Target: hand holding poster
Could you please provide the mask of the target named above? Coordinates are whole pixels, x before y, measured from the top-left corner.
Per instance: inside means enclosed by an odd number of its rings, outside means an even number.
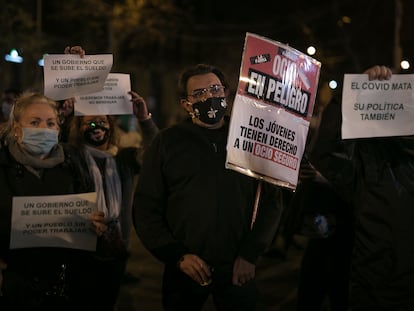
[[[123,114],[128,115],[133,113],[131,98],[131,96],[127,93],[131,91],[130,74],[109,73],[104,85],[104,89],[102,91],[80,96],[75,98],[75,115],[118,115]]]
[[[226,167],[248,175],[253,176],[278,185],[290,188],[296,188],[300,163],[304,150],[311,116],[315,100],[321,64],[312,58],[286,45],[247,32],[238,88],[233,107],[227,146]]]
[[[412,122],[414,115],[414,94],[413,90],[414,82],[414,75],[402,74],[404,75],[393,74],[390,80],[378,80],[368,81],[368,74],[345,74],[344,79],[342,102],[342,139],[359,138],[378,137],[401,136],[414,135],[414,122]]]
[[[44,60],[44,95],[55,100],[60,100],[69,98],[80,95],[96,92],[102,90],[106,79],[112,67],[113,59],[113,54],[95,55],[85,55],[82,59],[79,55],[69,54],[57,55],[45,55]]]

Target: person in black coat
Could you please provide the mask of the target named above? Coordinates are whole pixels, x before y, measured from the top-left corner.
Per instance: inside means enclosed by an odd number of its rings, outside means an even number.
[[[281,208],[276,203],[272,186],[264,184],[256,221],[251,229],[252,218],[258,182],[256,179],[225,168],[226,150],[229,121],[226,115],[226,83],[223,73],[214,66],[199,64],[184,71],[180,80],[180,103],[191,118],[169,128],[161,130],[145,153],[134,202],[134,223],[137,234],[146,248],[157,258],[165,264],[162,293],[163,305],[166,310],[200,310],[211,293],[217,310],[253,310],[256,304],[257,296],[254,279],[256,263],[260,255],[270,243],[275,233]]]
[[[315,161],[316,168],[323,174],[346,201],[354,207],[355,238],[352,256],[350,305],[352,310],[414,310],[414,228],[413,223],[414,213],[414,136],[356,139],[340,141],[333,138],[330,132],[324,132],[317,144],[330,145],[330,149],[322,149],[314,158],[325,159],[319,162]],[[370,79],[390,79],[392,73],[390,69],[384,66],[375,66],[366,71]],[[324,117],[333,122],[340,122],[340,105],[332,105],[330,113],[325,112]]]

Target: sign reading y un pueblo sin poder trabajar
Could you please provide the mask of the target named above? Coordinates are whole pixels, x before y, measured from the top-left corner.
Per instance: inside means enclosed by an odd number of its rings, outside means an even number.
[[[280,186],[295,189],[297,184],[300,163],[304,150],[311,116],[313,111],[320,71],[321,63],[291,47],[248,32],[246,36],[238,87],[233,106],[227,148],[226,167]]]

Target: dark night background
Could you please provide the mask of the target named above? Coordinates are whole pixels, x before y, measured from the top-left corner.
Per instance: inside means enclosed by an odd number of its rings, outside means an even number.
[[[37,62],[44,53],[61,54],[66,45],[82,45],[89,54],[113,53],[114,57],[112,72],[131,73],[132,87],[146,98],[151,109],[160,126],[174,122],[178,116],[176,86],[178,74],[183,67],[200,62],[212,63],[222,68],[227,73],[233,92],[237,85],[245,34],[251,32],[289,45],[305,53],[309,44],[317,47],[317,52],[313,57],[321,62],[320,89],[331,79],[337,79],[340,83],[344,73],[358,73],[375,64],[384,64],[399,72],[399,62],[403,57],[413,63],[414,39],[411,34],[414,5],[412,0],[346,0],[246,1],[133,0],[113,1],[91,0],[55,1],[51,0],[13,1],[0,0],[0,49],[4,56],[15,47],[24,58],[22,65],[5,62],[3,55],[0,62],[1,90],[11,87],[42,90],[43,73]],[[341,92],[339,88],[331,92]],[[404,71],[411,73],[411,69]]]

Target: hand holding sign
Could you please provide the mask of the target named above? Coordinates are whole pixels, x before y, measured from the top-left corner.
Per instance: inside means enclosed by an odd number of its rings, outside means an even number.
[[[59,55],[46,55],[44,58],[44,92],[46,96],[55,100],[60,100],[84,94],[95,92],[102,90],[106,79],[112,67],[113,59],[112,54],[98,55],[86,55],[79,57],[83,55],[84,51],[78,48],[74,49],[71,50],[80,54],[78,55],[69,54]]]
[[[84,57],[86,53],[84,49],[80,46],[71,46],[73,47],[67,46],[64,51],[64,54],[78,54],[82,58]]]
[[[133,112],[139,121],[143,121],[149,119],[152,115],[148,112],[148,108],[145,101],[143,97],[142,97],[137,93],[133,91],[129,92],[127,92],[131,95],[132,99],[131,100],[133,104]]]
[[[412,122],[414,115],[413,93],[414,75],[405,74],[401,75],[397,74],[393,75],[390,69],[384,66],[374,66],[369,69],[363,74],[346,74],[344,77],[344,83],[342,101],[342,139],[359,138],[401,136],[414,135],[414,125]]]
[[[377,65],[367,69],[364,73],[364,74],[368,74],[368,78],[370,81],[373,80],[387,80],[391,79],[392,73],[391,69],[385,66],[381,66]]]

